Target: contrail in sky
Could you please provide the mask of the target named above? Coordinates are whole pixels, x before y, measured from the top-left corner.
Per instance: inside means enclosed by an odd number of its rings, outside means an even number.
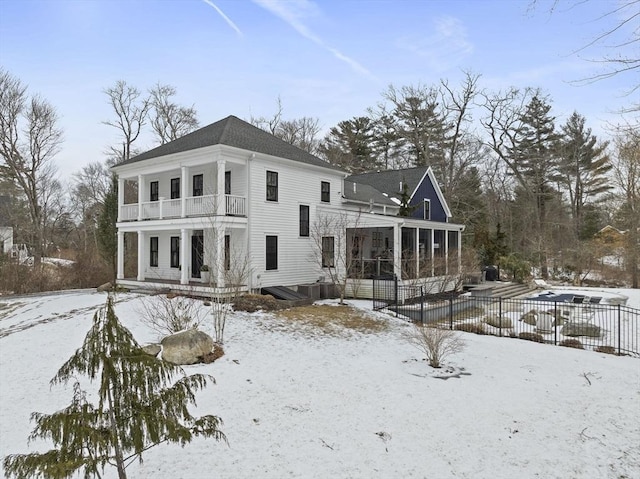
[[[265,9],[288,24],[302,36],[313,42],[331,53],[338,59],[346,63],[359,73],[372,78],[374,77],[366,68],[353,59],[344,54],[338,50],[326,44],[324,40],[309,29],[303,20],[309,13],[318,7],[314,2],[307,0],[284,1],[278,0],[252,0],[258,5]]]
[[[238,33],[238,35],[243,36],[242,32],[238,27],[228,16],[224,14],[224,12],[211,1],[209,0],[202,0],[206,3],[215,9],[222,18],[226,21],[228,25]]]

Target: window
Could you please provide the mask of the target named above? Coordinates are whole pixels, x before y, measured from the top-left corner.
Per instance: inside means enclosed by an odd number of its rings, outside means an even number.
[[[268,171],[266,173],[266,201],[273,201],[278,202],[278,172]]]
[[[231,254],[230,245],[230,235],[225,235],[224,240],[224,267],[225,271],[230,271]]]
[[[194,197],[199,196],[203,196],[203,174],[193,175],[193,195]]]
[[[299,235],[302,237],[309,237],[309,205],[300,205],[299,210]]]
[[[266,270],[276,270],[278,266],[278,236],[266,236]]]
[[[150,237],[150,266],[153,267],[157,267],[158,265],[158,237]]]
[[[322,237],[322,267],[335,267],[334,248],[334,236],[328,237]]]
[[[178,268],[180,265],[180,237],[170,237],[170,268]]]
[[[373,231],[372,234],[372,248],[380,248],[382,245],[382,232],[378,231]]]
[[[330,183],[328,182],[322,181],[321,184],[321,201],[324,202],[329,203],[330,201]]]
[[[159,195],[159,182],[157,181],[153,181],[151,182],[150,183],[150,201],[158,201]]]
[[[181,179],[179,178],[172,178],[170,181],[170,191],[171,199],[179,199],[180,197],[180,183]]]
[[[226,171],[225,174],[225,195],[230,195],[231,193],[231,173],[230,171]]]
[[[423,204],[423,219],[428,220],[430,220],[430,200],[426,199],[424,199]]]

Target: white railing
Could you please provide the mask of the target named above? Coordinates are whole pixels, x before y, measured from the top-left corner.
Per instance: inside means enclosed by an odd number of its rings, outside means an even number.
[[[186,216],[204,216],[213,215],[217,212],[215,210],[216,203],[214,195],[205,195],[203,196],[191,197],[185,198],[186,204]]]
[[[142,202],[142,211],[141,220],[154,219],[175,218],[182,217],[182,199],[176,199],[166,200],[161,197],[158,201],[146,202]],[[204,196],[190,197],[184,198],[185,203],[186,217],[199,216],[212,216],[217,214],[218,195],[206,195]],[[246,216],[246,198],[241,196],[229,195],[225,195],[225,207],[224,214],[232,216]],[[138,219],[139,215],[139,204],[134,204],[120,205],[120,221],[134,221]]]
[[[120,210],[120,221],[130,221],[138,219],[138,203],[135,204],[129,204],[121,205]]]
[[[226,204],[225,215],[241,216],[246,216],[245,203],[245,197],[230,195],[226,195]]]

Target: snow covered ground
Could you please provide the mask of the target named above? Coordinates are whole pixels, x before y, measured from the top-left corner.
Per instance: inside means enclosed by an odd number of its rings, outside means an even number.
[[[217,381],[198,396],[198,414],[220,415],[229,444],[199,439],[186,446],[161,446],[147,451],[143,464],[133,464],[128,470],[130,478],[333,478],[640,478],[640,360],[513,339],[464,334],[466,349],[446,362],[464,371],[460,377],[439,380],[404,336],[411,325],[383,314],[367,312],[392,326],[385,331],[365,334],[348,330],[329,335],[310,325],[265,314],[234,313],[227,325],[224,356],[213,364],[186,367],[186,373],[201,372],[213,375]],[[68,405],[72,386],[49,388],[49,382],[63,362],[80,346],[95,310],[105,303],[105,295],[85,290],[59,294],[0,298],[0,457],[47,446],[26,441],[33,426],[28,417],[35,411],[49,413]],[[142,344],[155,340],[154,333],[138,321],[139,296],[119,294],[116,313]],[[640,290],[615,290],[629,297],[628,305],[640,309]],[[353,301],[354,306],[369,310],[371,301]],[[115,471],[108,470],[106,478],[116,478]]]

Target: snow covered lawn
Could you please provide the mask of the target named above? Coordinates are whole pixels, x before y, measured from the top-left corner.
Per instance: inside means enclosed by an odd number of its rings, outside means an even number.
[[[216,414],[224,420],[223,430],[230,444],[198,439],[185,447],[162,445],[147,452],[143,465],[135,463],[128,469],[130,478],[355,478],[639,478],[640,470],[640,360],[511,339],[465,334],[466,350],[447,361],[465,374],[445,380],[433,377],[432,371],[404,337],[411,325],[383,314],[370,312],[371,302],[353,301],[355,306],[389,324],[389,328],[371,328],[365,334],[347,328],[329,333],[313,323],[261,313],[236,313],[227,321],[225,356],[212,364],[187,367],[185,371],[211,373],[218,381],[199,395],[197,415]],[[96,308],[104,304],[105,295],[84,290],[63,294],[0,299],[0,456],[47,447],[41,443],[26,443],[33,425],[28,418],[33,411],[52,412],[69,404],[72,386],[49,388],[49,379],[81,343]],[[138,321],[139,296],[118,295],[117,315],[142,344],[156,339],[151,331]],[[640,292],[623,289],[631,307],[640,307]],[[115,478],[115,471],[108,470],[106,477]]]

